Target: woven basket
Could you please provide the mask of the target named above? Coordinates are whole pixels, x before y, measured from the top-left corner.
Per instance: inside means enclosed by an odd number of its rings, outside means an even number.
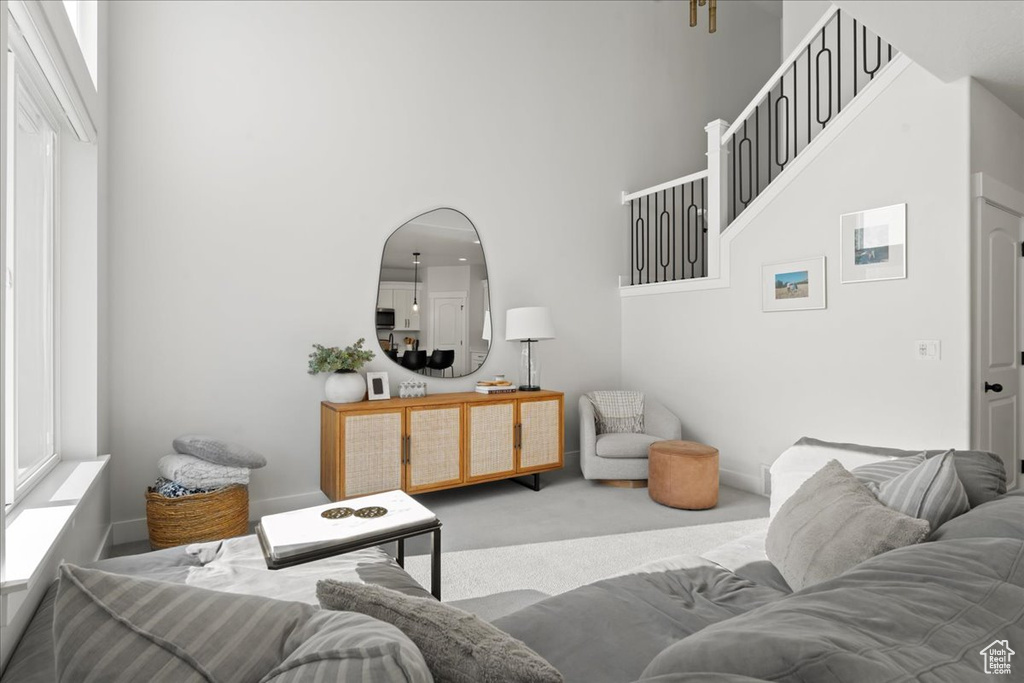
[[[243,485],[232,485],[216,491],[175,498],[169,498],[148,490],[145,495],[150,546],[154,549],[162,549],[186,544],[210,541],[247,534],[249,513],[248,488]]]

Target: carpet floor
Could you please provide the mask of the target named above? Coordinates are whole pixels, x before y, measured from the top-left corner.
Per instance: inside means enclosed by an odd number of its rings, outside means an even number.
[[[699,555],[719,545],[767,528],[768,519],[761,518],[701,525],[536,543],[442,553],[442,597],[445,602],[456,602],[505,592],[528,591],[542,595],[554,595],[633,568],[645,563],[676,555]],[[422,585],[430,585],[429,556],[407,557],[406,569]]]

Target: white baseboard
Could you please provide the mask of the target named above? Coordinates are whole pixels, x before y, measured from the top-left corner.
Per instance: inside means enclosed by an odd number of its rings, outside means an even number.
[[[759,495],[764,495],[760,478],[755,476],[726,469],[720,469],[719,474],[720,483],[727,486]]]
[[[264,516],[323,504],[329,501],[320,490],[310,492],[260,500],[250,501],[249,521],[255,521]],[[118,545],[148,539],[148,527],[145,517],[114,522],[111,526],[111,530],[108,534],[108,539],[112,538],[112,545]],[[579,450],[564,452],[564,468],[579,471]]]

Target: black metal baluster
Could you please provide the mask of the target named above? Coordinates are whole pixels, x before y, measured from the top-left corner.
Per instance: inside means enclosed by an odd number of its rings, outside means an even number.
[[[645,256],[645,260],[647,275],[647,282],[651,283],[651,271],[656,270],[654,267],[655,262],[652,258],[651,232],[652,226],[650,207],[651,195],[647,194],[646,219],[645,226],[647,235],[645,237],[647,252]]]
[[[662,268],[662,279],[668,281],[668,267],[671,261],[671,254],[670,250],[671,240],[671,217],[667,209],[666,191],[662,190],[662,211],[659,215],[659,241],[664,240],[664,242],[661,246],[661,257],[659,263]]]
[[[799,111],[798,106],[798,81],[797,66],[798,58],[794,62],[792,67],[793,73],[793,108],[792,112],[793,124],[793,156],[796,157],[799,152],[798,129],[798,115]]]
[[[868,69],[868,49],[867,26],[862,26],[863,52],[863,62],[864,72],[869,76],[869,80],[873,80],[875,74],[881,66],[881,38],[876,36],[876,63],[873,69]]]
[[[699,233],[703,247],[702,276],[707,277],[707,220],[706,215],[707,205],[706,188],[705,179],[701,178],[701,212],[698,213],[699,221],[698,225]]]
[[[775,157],[776,164],[781,168],[780,173],[784,169],[789,160],[789,97],[784,93],[785,83],[784,74],[780,79],[780,95],[776,102]],[[785,159],[780,161],[780,146],[785,152]],[[786,140],[784,146],[782,143],[782,131],[786,132]],[[785,113],[786,120],[784,127],[782,124],[782,114]]]
[[[772,179],[771,137],[772,131],[772,99],[771,88],[770,88],[767,95],[767,140],[768,144],[766,149],[767,163],[768,179],[766,185],[771,183]]]
[[[811,123],[811,95],[812,89],[811,66],[811,46],[809,42],[806,50],[807,70],[807,144],[809,144],[812,136]]]
[[[658,267],[660,264],[660,253],[659,249],[660,245],[660,216],[658,208],[658,195],[654,192],[654,214],[655,220],[653,224],[654,228],[654,259],[653,261],[655,282],[658,282]]]
[[[843,48],[842,47],[841,33],[842,15],[841,11],[836,11],[836,21],[837,27],[836,31],[837,41],[836,61],[837,65],[836,69],[837,79],[837,112],[841,112],[843,104],[843,95],[841,81],[841,77],[842,69],[841,65]]]
[[[817,91],[815,113],[818,123],[823,127],[829,122],[832,116],[832,51],[826,46],[824,33],[822,33],[822,44],[816,56],[816,74],[817,78],[815,83]],[[821,79],[822,71],[821,62],[823,54],[827,58],[828,92],[827,102],[828,104],[828,115],[822,120],[821,113]]]
[[[754,173],[755,197],[760,193],[760,145],[756,143],[754,147],[755,155],[755,171]],[[755,140],[759,141],[760,135],[759,113],[760,109],[760,103],[755,108]]]
[[[857,32],[858,22],[854,17],[852,24],[853,48],[853,75],[854,97],[858,94],[858,72],[857,74],[858,64],[857,54],[858,48]]]
[[[740,172],[739,185],[740,201],[745,209],[753,197],[750,194],[753,188],[753,183],[752,166],[753,156],[751,152],[751,141],[747,132],[747,121],[744,121],[743,128],[743,134],[744,136],[739,145],[740,163]],[[743,192],[743,176],[742,171],[743,165],[742,158],[744,155],[744,144],[746,144],[747,158],[748,180],[746,198]]]
[[[697,240],[697,229],[696,216],[694,210],[696,184],[691,184],[690,191],[690,201],[687,205],[684,201],[687,230],[687,261],[690,266],[690,278],[697,277],[695,269],[695,265],[699,254],[699,246]]]
[[[676,212],[676,188],[672,187],[672,223],[671,227],[672,233],[672,279],[676,281],[676,224],[678,221],[678,215]]]

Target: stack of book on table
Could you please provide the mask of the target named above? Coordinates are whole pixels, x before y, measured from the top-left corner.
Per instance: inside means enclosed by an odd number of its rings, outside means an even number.
[[[496,380],[492,381],[478,381],[476,387],[476,392],[484,394],[497,394],[514,393],[518,389],[511,383],[504,380]]]
[[[396,490],[328,504],[262,517],[256,530],[269,566],[315,559],[342,552],[347,547],[392,533],[428,526],[437,522],[436,515],[402,491]]]

